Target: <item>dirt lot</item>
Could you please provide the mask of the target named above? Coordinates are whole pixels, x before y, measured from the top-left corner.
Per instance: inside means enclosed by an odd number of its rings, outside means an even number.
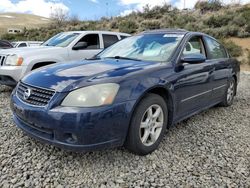
[[[42,144],[24,135],[12,122],[9,101],[10,89],[5,87],[0,87],[0,187],[16,187],[20,186],[31,187],[137,187],[250,187],[250,75],[242,73],[238,93],[234,105],[228,108],[215,107],[180,123],[170,129],[165,136],[163,141],[158,150],[150,155],[143,157],[135,156],[122,148],[110,150],[86,153],[71,153],[63,151],[52,146]]]

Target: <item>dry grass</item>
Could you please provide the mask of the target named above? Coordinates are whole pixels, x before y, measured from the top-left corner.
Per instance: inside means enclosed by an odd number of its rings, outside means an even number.
[[[34,28],[38,28],[51,22],[50,21],[50,20],[46,18],[34,15],[28,14],[10,13],[0,13],[0,34],[6,33],[8,28],[18,28],[23,29],[25,26],[27,29]]]
[[[241,46],[243,50],[243,55],[237,59],[239,59],[239,61],[243,62],[241,65],[241,70],[246,71],[250,71],[250,65],[249,65],[245,63],[243,63],[246,61],[248,53],[246,52],[249,51],[250,51],[250,37],[248,38],[240,38],[232,37],[227,40],[229,40],[233,41],[236,45]]]
[[[237,38],[233,37],[228,40],[230,40],[234,42],[236,44],[240,46],[244,49],[246,49],[250,50],[250,37],[248,38]]]

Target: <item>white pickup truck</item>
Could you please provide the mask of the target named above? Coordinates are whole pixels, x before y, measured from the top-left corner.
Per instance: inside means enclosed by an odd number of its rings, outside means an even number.
[[[90,58],[97,54],[104,49],[122,39],[130,36],[129,34],[123,33],[103,31],[73,31],[67,32],[60,33],[51,38],[40,46],[34,47],[18,48],[14,48],[6,50],[0,50],[0,84],[5,85],[11,86],[15,86],[18,81],[25,75],[29,72],[33,70],[50,64],[83,59]]]

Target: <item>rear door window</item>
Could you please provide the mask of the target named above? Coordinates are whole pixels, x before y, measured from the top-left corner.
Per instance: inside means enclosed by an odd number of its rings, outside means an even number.
[[[119,41],[118,36],[116,35],[103,34],[104,49],[105,48],[106,48],[110,46]]]
[[[224,47],[219,43],[215,40],[211,38],[207,37],[205,37],[205,39],[207,46],[209,55],[209,59],[213,59],[228,58],[227,52],[226,51]]]

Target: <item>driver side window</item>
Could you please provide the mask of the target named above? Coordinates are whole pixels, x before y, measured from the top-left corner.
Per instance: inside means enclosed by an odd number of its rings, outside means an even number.
[[[25,43],[21,43],[18,47],[18,48],[23,47],[27,47],[27,44]]]
[[[81,42],[85,42],[87,46],[84,48],[85,50],[92,49],[100,49],[100,44],[99,35],[97,34],[88,34],[86,35],[79,40],[75,46],[79,43]]]
[[[183,55],[194,54],[201,54],[205,56],[206,56],[205,50],[201,37],[196,36],[196,37],[191,38],[187,43],[184,49],[183,54]]]

